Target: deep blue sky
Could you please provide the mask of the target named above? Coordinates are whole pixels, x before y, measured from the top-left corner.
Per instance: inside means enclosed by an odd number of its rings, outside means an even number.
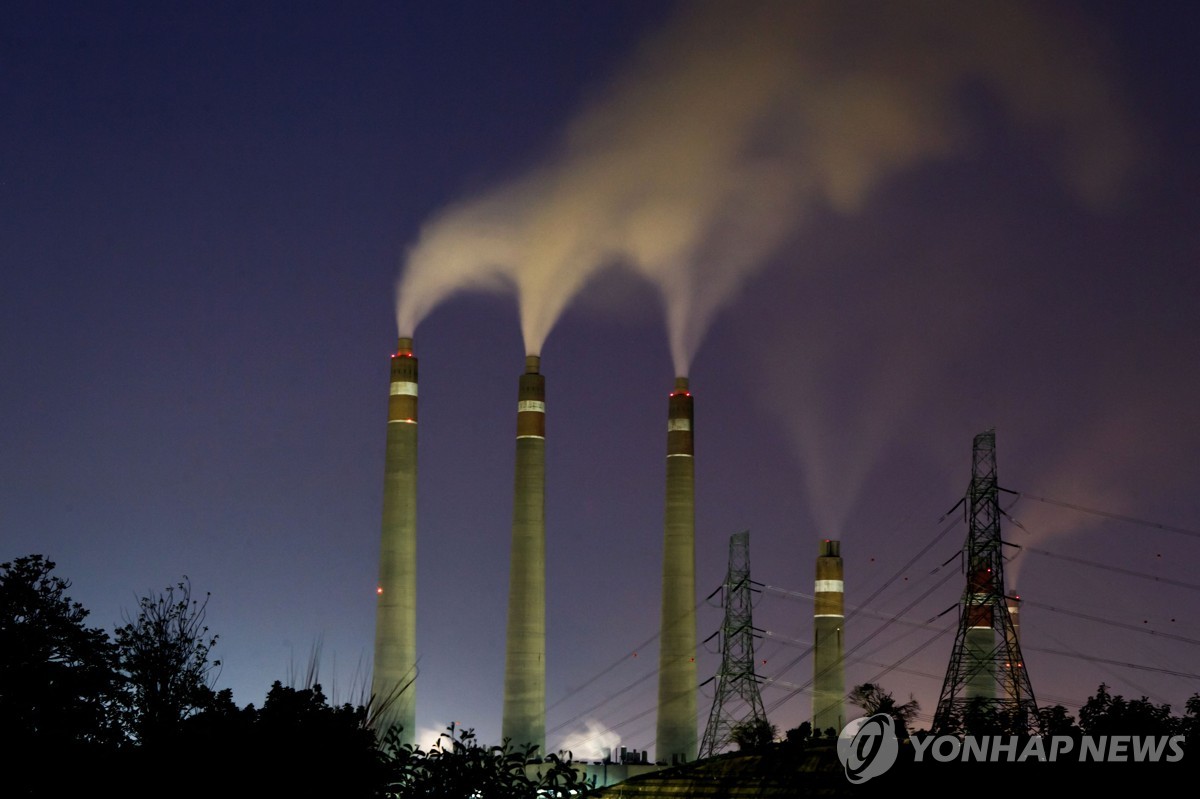
[[[393,284],[422,223],[445,206],[537,165],[568,122],[673,10],[667,3],[407,3],[10,4],[0,36],[0,559],[46,553],[100,626],[117,625],[142,594],[183,578],[212,595],[208,618],[224,665],[217,685],[259,704],[273,679],[300,679],[317,647],[322,681],[341,700],[357,700],[371,662],[388,365],[395,338]],[[715,318],[691,368],[697,415],[698,593],[704,596],[721,581],[730,533],[750,528],[754,578],[789,591],[810,592],[817,539],[842,538],[849,604],[865,598],[941,529],[937,519],[960,497],[970,476],[971,436],[994,424],[1003,486],[1186,530],[1200,530],[1196,454],[1200,439],[1200,278],[1198,21],[1189,3],[1055,5],[1107,43],[1105,68],[1139,139],[1138,167],[1110,207],[1086,208],[1056,178],[1054,144],[1011,125],[985,92],[964,92],[972,146],[892,175],[854,213],[821,207]],[[590,717],[636,748],[653,747],[653,710],[653,677],[586,714],[587,709],[653,671],[657,630],[667,395],[673,376],[659,299],[646,283],[614,273],[593,283],[552,330],[542,354],[548,385],[549,689],[550,711],[551,747]],[[498,737],[516,385],[524,356],[514,298],[469,293],[442,304],[415,332],[421,371],[418,720],[425,729],[456,721]],[[1079,704],[1100,682],[1180,708],[1200,680],[1097,662],[1097,657],[1196,675],[1197,645],[1029,606],[1023,618],[1031,680],[1043,701]],[[1020,593],[1047,606],[1200,640],[1196,591],[1029,553],[1019,563]],[[1194,582],[1198,536],[1072,513],[1022,499],[1005,531],[1012,542],[1164,578]],[[945,635],[878,681],[932,711],[952,639]],[[942,576],[927,576],[963,543],[961,523],[868,609],[889,618]],[[861,649],[847,684],[873,679],[931,634],[896,626]],[[767,591],[756,623],[784,638],[808,639],[811,605]],[[809,679],[811,660],[776,673],[804,649],[765,641],[768,708]],[[961,584],[955,577],[904,617],[922,623],[954,603]],[[782,731],[809,717],[804,692],[771,714]],[[848,624],[850,646],[881,624],[867,613]],[[719,609],[700,612],[700,639],[720,625]],[[583,692],[571,692],[622,656],[627,660]]]

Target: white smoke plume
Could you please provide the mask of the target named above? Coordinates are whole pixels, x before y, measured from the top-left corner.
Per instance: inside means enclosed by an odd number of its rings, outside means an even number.
[[[566,736],[559,748],[560,751],[570,751],[576,761],[597,760],[614,754],[620,746],[621,739],[620,735],[596,721],[588,719],[585,723],[585,731],[571,733]]]
[[[428,752],[439,746],[449,749],[452,742],[450,736],[451,725],[448,723],[440,727],[430,726],[418,727],[414,740],[416,746]],[[456,730],[455,739],[460,734]]]
[[[1103,48],[1086,36],[1065,36],[1059,8],[1040,3],[878,2],[701,2],[683,3],[664,29],[648,39],[611,87],[569,122],[559,147],[528,174],[446,208],[424,225],[398,285],[397,322],[407,336],[436,305],[458,290],[516,289],[527,351],[536,354],[564,309],[597,272],[616,265],[634,269],[661,290],[676,373],[684,374],[714,314],[735,297],[744,282],[802,228],[811,209],[820,206],[851,215],[888,176],[959,152],[971,142],[960,101],[965,87],[984,87],[1014,124],[1050,141],[1066,184],[1084,201],[1103,204],[1112,197],[1133,158],[1130,136],[1102,73]]]

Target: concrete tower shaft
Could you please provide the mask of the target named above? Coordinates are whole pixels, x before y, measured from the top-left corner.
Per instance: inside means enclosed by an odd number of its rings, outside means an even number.
[[[401,743],[415,743],[416,611],[416,511],[418,363],[414,356],[412,339],[401,337],[391,358],[389,403],[386,448],[374,661],[372,677],[372,705],[376,732],[382,738],[393,727],[401,727]]]
[[[545,754],[545,378],[539,373],[540,357],[530,354],[526,360],[526,370],[519,381],[516,445],[516,456],[502,728],[502,736],[517,747],[536,746],[540,755]]]
[[[1007,656],[1009,660],[1013,657],[1012,653],[1020,653],[1020,597],[1016,595],[1006,596],[1008,613],[1011,620],[1011,627],[1005,629]],[[1006,669],[1004,685],[1004,690],[1007,696],[1015,700],[1021,700],[1022,681],[1017,677],[1024,668],[1024,663],[1019,660],[1011,664],[1011,668]],[[1007,666],[1009,661],[1005,660]]]
[[[843,561],[840,555],[840,541],[826,539],[820,542],[816,568],[814,615],[814,667],[812,721],[814,733],[832,728],[840,732],[845,724],[844,611]]]
[[[678,377],[669,399],[666,470],[666,501],[662,592],[661,635],[656,754],[659,761],[680,762],[694,760],[698,752],[697,716],[695,563],[693,401],[686,377]]]
[[[995,652],[996,648],[995,615],[990,599],[995,589],[993,572],[988,560],[982,559],[973,564],[968,575],[967,602],[964,608],[968,626],[965,635],[964,653],[966,669],[965,695],[968,700],[977,698],[994,699],[996,694]]]

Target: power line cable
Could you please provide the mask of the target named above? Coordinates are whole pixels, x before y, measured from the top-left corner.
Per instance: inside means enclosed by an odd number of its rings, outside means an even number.
[[[1026,498],[1088,514],[1176,533],[1200,539],[1200,531],[1156,522],[1103,510],[1091,508],[1077,504],[1036,495],[1026,492],[1007,489],[999,489],[1022,498]]]
[[[1074,563],[1129,576],[1137,577],[1194,591],[1200,591],[1200,584],[1177,580],[1130,569],[1109,565],[1086,559],[1052,552],[1032,547],[1024,546],[1023,550],[1043,556]]]
[[[1028,650],[1042,653],[1083,660],[1095,663],[1112,665],[1139,670],[1147,671],[1196,680],[1200,680],[1200,674],[1156,667],[1124,661],[1095,657],[1066,651],[1041,648],[1027,647]]]
[[[1065,609],[1031,600],[1022,600],[1022,604],[1047,610],[1057,613],[1087,620],[1114,627],[1133,631],[1157,637],[1178,641],[1192,645],[1200,645],[1200,640],[1176,634],[1162,632],[1142,626],[1121,622],[1090,614]]]

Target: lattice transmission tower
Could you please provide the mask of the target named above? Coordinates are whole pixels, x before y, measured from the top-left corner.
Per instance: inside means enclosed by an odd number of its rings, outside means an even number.
[[[722,657],[720,669],[716,676],[717,686],[711,711],[699,752],[700,759],[720,754],[732,741],[735,727],[746,722],[766,724],[767,720],[759,689],[759,678],[755,672],[754,640],[759,632],[752,623],[752,598],[759,590],[750,578],[749,551],[749,531],[744,531],[731,535],[728,570],[724,583],[710,597],[721,591],[725,614],[721,630],[708,639],[719,635]]]
[[[972,477],[965,503],[969,527],[964,553],[966,585],[959,607],[960,613],[957,633],[932,726],[935,733],[968,730],[977,724],[998,725],[1010,732],[1033,732],[1040,727],[1037,707],[1005,593],[994,428],[974,437]]]

